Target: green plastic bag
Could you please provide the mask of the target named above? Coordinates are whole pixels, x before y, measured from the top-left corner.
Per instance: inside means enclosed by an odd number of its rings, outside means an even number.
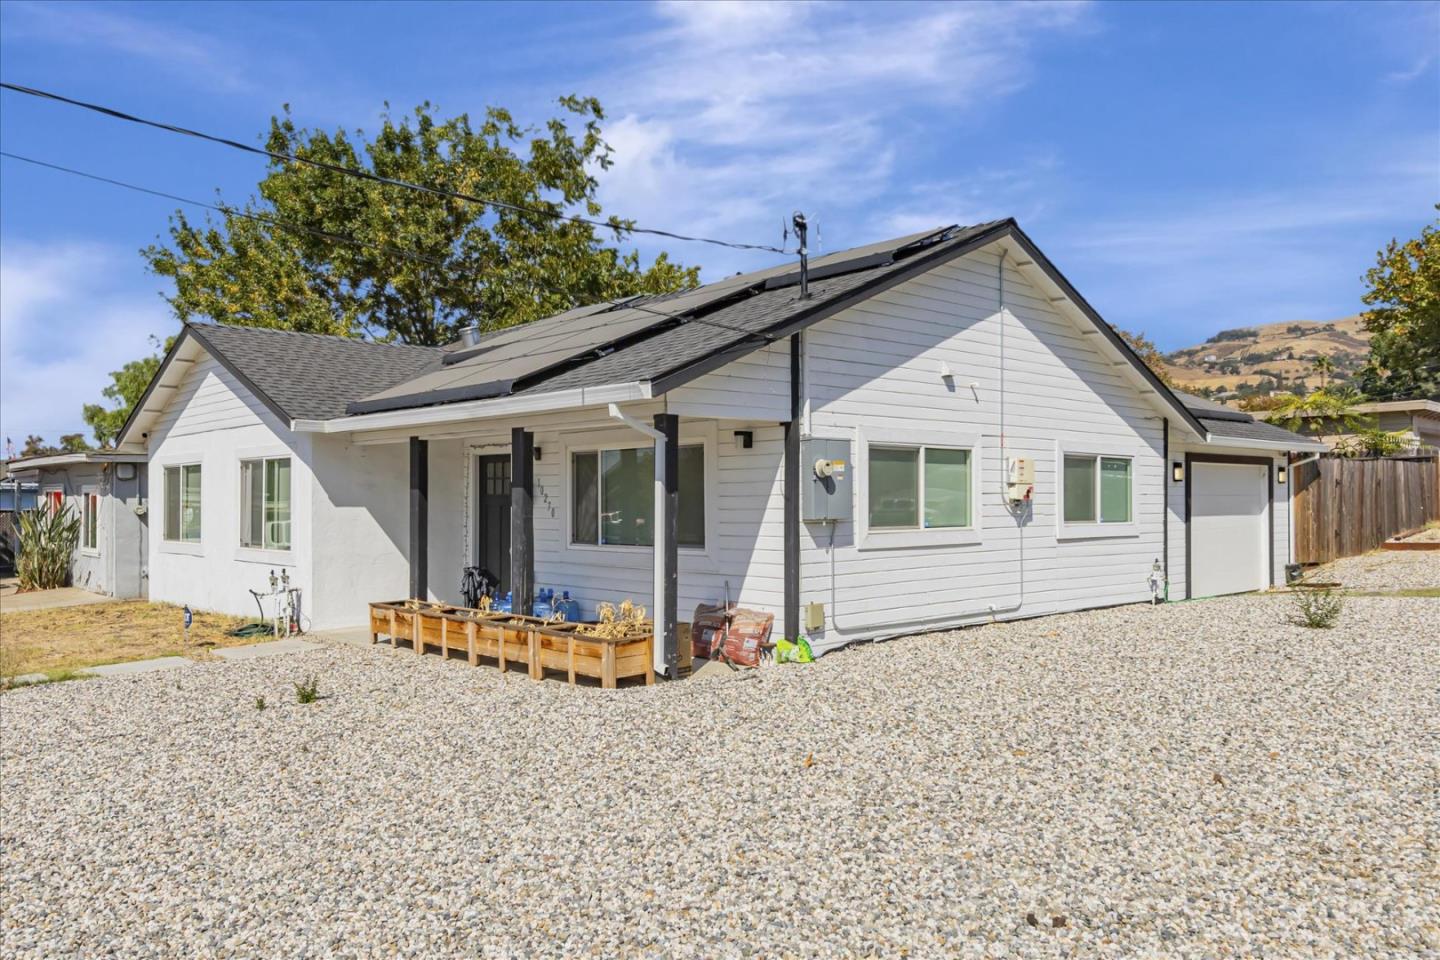
[[[782,639],[777,640],[775,650],[775,662],[780,663],[810,663],[814,661],[813,653],[807,639],[801,635],[795,642]]]

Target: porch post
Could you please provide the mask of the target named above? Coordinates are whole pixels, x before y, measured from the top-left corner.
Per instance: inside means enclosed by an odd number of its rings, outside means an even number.
[[[800,445],[802,406],[801,333],[795,333],[790,337],[790,419],[784,423],[783,494],[783,637],[793,642],[800,634],[800,484],[801,480]]]
[[[659,643],[657,653],[665,675],[673,680],[677,677],[678,651],[677,623],[678,617],[678,486],[679,454],[678,415],[661,413],[654,416],[654,426],[664,437],[656,440],[655,479],[656,490],[655,531],[655,608],[653,615]]]
[[[533,514],[533,434],[523,428],[512,428],[511,455],[511,493],[510,580],[512,596],[512,611],[516,614],[530,615],[534,589]]]
[[[428,599],[427,569],[428,565],[428,441],[412,436],[409,440],[410,472],[409,509],[410,542],[409,547],[410,573],[410,596],[414,599],[423,600]]]

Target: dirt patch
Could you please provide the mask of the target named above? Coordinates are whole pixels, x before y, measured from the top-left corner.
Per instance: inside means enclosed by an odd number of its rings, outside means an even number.
[[[88,666],[174,655],[203,659],[213,647],[241,645],[256,642],[254,638],[229,637],[227,632],[247,622],[243,619],[219,614],[195,612],[188,647],[184,642],[181,607],[142,601],[118,601],[91,605],[7,613],[0,623],[0,677],[31,673],[53,674]]]

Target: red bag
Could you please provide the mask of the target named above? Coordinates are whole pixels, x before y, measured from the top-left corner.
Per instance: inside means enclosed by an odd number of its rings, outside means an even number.
[[[730,618],[725,607],[702,604],[696,608],[691,627],[692,649],[692,656],[709,659],[720,651],[724,643]]]
[[[722,658],[738,666],[755,667],[759,666],[762,650],[768,646],[773,626],[774,615],[751,610],[737,609],[732,612],[729,628],[726,632],[721,651]]]

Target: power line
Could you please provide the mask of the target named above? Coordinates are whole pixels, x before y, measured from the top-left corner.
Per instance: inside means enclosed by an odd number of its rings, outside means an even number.
[[[259,222],[282,229],[304,233],[355,246],[381,250],[409,260],[443,268],[449,267],[445,262],[385,244],[379,244],[246,211],[224,204],[214,204],[28,157],[0,149],[0,157],[14,160],[144,194],[161,198]],[[737,333],[774,340],[774,336],[701,318],[684,316],[637,304],[629,304],[621,306],[682,323],[699,323]],[[530,277],[529,282],[545,291],[570,300],[573,309],[574,299],[570,293]]]
[[[763,251],[785,254],[785,250],[770,245],[742,243],[689,235],[653,228],[619,226],[614,223],[457,192],[382,176],[373,172],[260,148],[234,140],[166,122],[144,118],[102,105],[75,99],[40,89],[0,81],[0,88],[93,111],[109,117],[203,140],[272,159],[302,164],[382,184],[511,211],[562,220],[620,232],[639,233],[681,241],[702,243],[734,249]]]

